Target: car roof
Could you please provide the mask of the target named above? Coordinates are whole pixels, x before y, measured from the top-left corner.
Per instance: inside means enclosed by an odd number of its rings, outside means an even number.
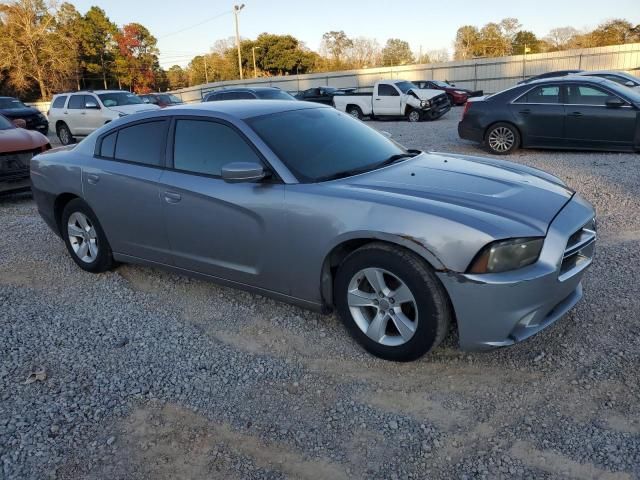
[[[225,88],[213,91],[208,93],[236,92],[241,91],[257,92],[258,91],[264,91],[281,90],[276,87],[231,87],[229,88]]]
[[[54,97],[56,96],[76,94],[92,94],[115,93],[133,93],[125,90],[78,90],[80,91],[61,92],[53,95]]]
[[[555,77],[549,77],[537,79],[531,81],[526,83],[526,85],[532,85],[552,82],[553,83],[567,83],[578,80],[581,81],[590,81],[594,83],[602,83],[606,80],[598,77],[592,77],[584,75],[570,74],[570,75]]]

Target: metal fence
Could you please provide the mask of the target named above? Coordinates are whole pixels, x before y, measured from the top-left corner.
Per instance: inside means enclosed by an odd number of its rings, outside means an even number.
[[[598,70],[623,70],[640,76],[640,43],[622,45],[581,49],[544,53],[448,62],[444,63],[411,65],[311,74],[254,78],[210,83],[173,91],[187,103],[199,102],[207,92],[221,88],[236,86],[274,86],[290,92],[296,92],[319,86],[330,86],[342,88],[356,88],[360,91],[370,91],[377,80],[386,79],[429,80],[446,80],[460,87],[492,93],[507,88],[528,77],[549,71],[571,69]]]

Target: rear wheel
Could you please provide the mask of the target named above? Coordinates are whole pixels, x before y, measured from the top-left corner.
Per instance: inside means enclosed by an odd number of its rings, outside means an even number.
[[[372,243],[357,250],[348,256],[339,268],[336,276],[334,296],[338,313],[350,333],[367,351],[381,358],[397,361],[409,361],[418,358],[437,346],[447,333],[451,315],[447,294],[438,280],[424,261],[412,252],[385,243]]]
[[[112,251],[100,224],[94,214],[85,202],[79,199],[74,199],[67,204],[63,211],[61,221],[61,232],[68,250],[75,263],[83,269],[93,273],[108,271],[113,265]]]
[[[519,147],[520,143],[520,136],[518,131],[512,124],[500,122],[492,126],[487,130],[484,143],[489,152],[499,155],[505,155],[511,153]]]
[[[347,109],[347,113],[353,117],[359,120],[362,120],[364,116],[360,107],[354,105],[350,105]]]
[[[68,145],[74,143],[75,139],[74,139],[68,126],[64,122],[58,126],[57,133],[59,139],[62,145]]]

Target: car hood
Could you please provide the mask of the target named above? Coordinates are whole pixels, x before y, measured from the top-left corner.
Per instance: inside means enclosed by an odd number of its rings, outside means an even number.
[[[351,188],[385,198],[389,201],[406,201],[410,203],[427,204],[426,208],[433,210],[449,209],[461,218],[472,215],[482,223],[496,223],[496,217],[525,225],[542,235],[546,234],[549,225],[555,216],[571,198],[574,193],[556,177],[536,169],[504,161],[459,155],[436,153],[424,153],[411,159],[377,170],[345,179]],[[396,198],[390,200],[389,194]]]
[[[421,100],[428,100],[433,98],[444,93],[442,90],[430,89],[421,89],[413,88],[408,91],[414,93]]]
[[[143,111],[157,110],[161,108],[157,105],[147,104],[134,104],[130,105],[124,105],[111,107],[107,107],[111,110],[124,114],[131,114]]]
[[[12,152],[26,150],[32,150],[43,146],[49,143],[47,137],[38,132],[21,128],[11,128],[9,129],[0,130],[0,153]]]
[[[0,113],[9,118],[21,118],[29,116],[40,113],[39,110],[32,107],[25,107],[27,108],[7,109],[0,109]]]

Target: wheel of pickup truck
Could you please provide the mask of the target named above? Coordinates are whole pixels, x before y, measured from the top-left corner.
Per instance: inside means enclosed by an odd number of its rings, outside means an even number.
[[[425,354],[437,346],[447,334],[452,315],[450,304],[446,291],[427,263],[413,252],[385,243],[375,242],[362,247],[347,256],[338,269],[334,284],[334,296],[337,312],[351,335],[369,352],[381,358],[396,361],[411,361]]]
[[[355,105],[349,105],[346,110],[347,113],[353,117],[359,120],[362,120],[364,116],[360,107],[359,107]]]
[[[418,122],[422,119],[422,114],[420,110],[416,109],[410,109],[407,114],[407,117],[408,121],[413,123]]]
[[[65,146],[74,143],[75,139],[74,139],[70,130],[66,123],[62,122],[57,128],[57,135],[60,140],[61,144]]]

